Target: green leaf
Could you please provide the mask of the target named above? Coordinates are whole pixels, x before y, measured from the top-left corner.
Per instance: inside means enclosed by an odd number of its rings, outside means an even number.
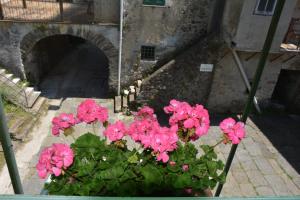
[[[138,156],[135,154],[133,155],[128,158],[128,162],[132,164],[134,164],[138,163]]]
[[[102,146],[103,144],[103,143],[98,136],[95,135],[90,133],[86,133],[88,134],[85,134],[79,137],[74,144],[75,147],[80,148],[98,148]]]
[[[96,165],[96,162],[94,161],[90,161],[86,162],[83,161],[79,164],[81,165],[77,168],[79,169],[77,175],[79,177],[85,176],[89,175],[92,176],[92,173]]]
[[[141,167],[141,172],[144,178],[144,181],[146,185],[152,185],[152,184],[156,185],[160,185],[163,180],[163,176],[157,167],[149,164],[142,168]]]
[[[190,165],[190,171],[191,175],[192,175],[196,176],[200,178],[207,174],[207,168],[205,163],[196,163],[198,164]]]
[[[122,167],[118,166],[113,166],[113,167],[106,170],[100,172],[99,174],[102,179],[115,179],[123,175],[124,171],[124,169]]]
[[[176,177],[178,178],[174,181],[173,186],[176,188],[180,189],[184,188],[189,187],[192,185],[192,178],[189,173],[185,173]]]
[[[136,174],[130,169],[131,170],[126,170],[123,176],[122,175],[119,179],[120,182],[124,182],[131,179],[135,179],[136,178]]]
[[[217,169],[217,162],[212,161],[208,161],[207,164],[208,170],[211,176],[215,176]]]

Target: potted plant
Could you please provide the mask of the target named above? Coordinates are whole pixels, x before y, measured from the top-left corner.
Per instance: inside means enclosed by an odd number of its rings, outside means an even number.
[[[36,166],[39,177],[44,179],[51,173],[51,182],[44,185],[50,195],[118,196],[206,196],[212,194],[206,192],[215,187],[218,182],[224,182],[225,176],[223,169],[224,165],[222,161],[218,159],[214,149],[218,144],[231,142],[237,144],[245,135],[244,124],[231,118],[225,119],[220,125],[223,135],[219,142],[212,146],[202,144],[198,150],[193,142],[207,134],[210,124],[208,111],[201,105],[192,106],[185,102],[173,100],[163,110],[170,115],[169,127],[162,127],[157,120],[153,110],[149,107],[143,107],[136,113],[133,122],[127,126],[121,120],[114,123],[108,123],[108,110],[89,98],[78,106],[76,115],[64,113],[53,119],[52,134],[58,136],[62,133],[66,135],[72,135],[72,129],[79,123],[102,123],[105,128],[103,139],[92,133],[86,133],[75,139],[71,145],[57,143],[43,150]],[[135,148],[129,150],[129,141],[134,144]]]

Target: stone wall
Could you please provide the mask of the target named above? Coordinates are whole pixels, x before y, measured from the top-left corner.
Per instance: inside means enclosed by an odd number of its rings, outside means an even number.
[[[195,44],[182,53],[177,56],[165,65],[143,80],[142,91],[138,97],[140,103],[149,105],[153,107],[158,111],[162,110],[163,106],[167,105],[171,99],[174,99],[186,101],[192,104],[197,104],[195,103],[206,105],[212,82],[212,72],[200,72],[200,64],[212,64],[216,62],[215,58],[218,58],[219,49],[222,45],[219,40],[203,38],[201,41]]]
[[[122,78],[123,82],[128,82],[128,80],[135,80],[150,72],[152,72],[173,58],[175,53],[190,44],[198,40],[202,37],[206,35],[210,16],[213,9],[213,1],[209,0],[166,0],[166,6],[145,6],[142,4],[143,0],[125,0],[124,27],[123,60]],[[141,45],[155,46],[156,49],[154,61],[145,61],[140,58]]]
[[[115,90],[117,86],[118,76],[118,49],[119,33],[118,26],[110,25],[85,25],[63,24],[49,24],[27,23],[15,23],[7,21],[2,21],[0,24],[0,65],[4,67],[17,76],[22,78],[26,78],[26,69],[30,70],[30,66],[24,66],[28,60],[32,58],[31,52],[36,43],[42,39],[55,35],[69,35],[81,38],[88,41],[92,44],[96,46],[105,53],[109,60],[110,75],[109,76],[109,82],[111,90]]]

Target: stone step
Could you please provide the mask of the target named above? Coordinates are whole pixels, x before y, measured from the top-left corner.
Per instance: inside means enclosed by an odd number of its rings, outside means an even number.
[[[33,87],[26,87],[25,89],[25,93],[28,98],[32,93],[33,93],[34,89]]]
[[[0,75],[4,75],[6,70],[4,69],[0,69]]]
[[[15,84],[17,84],[22,80],[19,78],[15,78],[11,81]]]
[[[33,91],[33,92],[28,98],[28,107],[31,108],[32,108],[32,107],[36,101],[39,97],[41,93],[40,91]]]
[[[44,97],[38,97],[38,98],[34,104],[33,105],[31,111],[34,113],[38,113],[42,110],[41,109],[46,102],[46,98]]]
[[[12,80],[13,78],[13,74],[6,74],[4,75],[7,79]]]

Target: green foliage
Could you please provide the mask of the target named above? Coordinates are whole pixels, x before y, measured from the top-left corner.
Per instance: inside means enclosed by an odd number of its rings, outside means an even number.
[[[192,188],[194,192],[202,191],[208,188],[214,188],[218,182],[224,182],[224,175],[222,172],[224,165],[222,161],[218,160],[213,148],[209,146],[201,146],[205,154],[196,159],[198,152],[194,145],[189,143],[183,145],[179,143],[176,151],[170,153],[170,163],[165,163],[157,162],[148,150],[140,154],[136,151],[129,151],[123,148],[120,148],[114,144],[107,145],[105,141],[90,133],[87,133],[76,140],[71,146],[75,154],[74,162],[70,168],[58,177],[52,176],[52,182],[45,186],[50,194],[61,195],[77,195],[100,196],[188,196],[183,189]],[[182,165],[189,165],[188,170],[184,171]],[[173,164],[169,165],[172,160]]]

